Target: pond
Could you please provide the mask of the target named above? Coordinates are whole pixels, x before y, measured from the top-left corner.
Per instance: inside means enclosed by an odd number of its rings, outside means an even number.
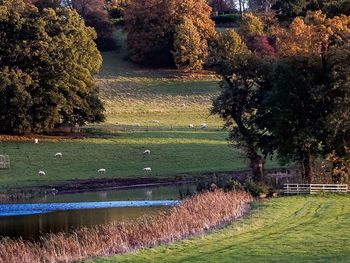
[[[5,204],[0,205],[0,236],[6,236],[34,240],[39,239],[43,234],[50,233],[66,232],[75,229],[113,222],[127,221],[134,220],[144,215],[154,215],[162,211],[168,210],[171,206],[176,204],[178,199],[183,195],[195,190],[195,185],[173,185],[167,186],[127,189],[96,192],[89,192],[72,194],[52,195],[25,201],[25,203]]]

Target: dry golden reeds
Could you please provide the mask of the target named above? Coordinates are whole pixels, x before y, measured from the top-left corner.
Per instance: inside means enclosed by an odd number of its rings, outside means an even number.
[[[249,206],[248,204],[253,201],[252,197],[248,194],[240,191],[230,192],[215,191],[215,192],[202,193],[190,198],[186,199],[179,205],[172,208],[171,210],[152,217],[144,217],[135,222],[112,223],[84,229],[78,230],[72,233],[67,233],[51,234],[37,242],[31,242],[23,240],[4,239],[0,241],[0,262],[21,262],[25,263],[46,262],[73,262],[100,256],[105,256],[132,251],[141,248],[147,248],[185,238],[194,235],[200,234],[210,229],[222,226],[222,225],[240,217],[246,212]]]

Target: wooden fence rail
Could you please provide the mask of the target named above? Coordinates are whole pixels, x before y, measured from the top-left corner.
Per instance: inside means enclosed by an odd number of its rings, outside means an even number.
[[[348,185],[346,184],[284,184],[283,190],[284,189],[284,194],[310,194],[322,192],[348,192]]]

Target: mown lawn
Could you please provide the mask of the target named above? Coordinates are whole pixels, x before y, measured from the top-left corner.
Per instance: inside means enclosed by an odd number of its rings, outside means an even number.
[[[94,260],[95,263],[110,262],[226,262],[330,262],[350,262],[350,214],[350,195],[318,195],[316,196],[297,196],[274,199],[256,204],[252,213],[244,219],[211,234],[198,237],[168,245],[124,255],[103,259]]]

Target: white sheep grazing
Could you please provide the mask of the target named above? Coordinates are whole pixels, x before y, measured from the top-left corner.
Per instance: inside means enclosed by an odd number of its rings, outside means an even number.
[[[189,128],[194,128],[194,125],[193,124],[189,124],[188,127]]]
[[[55,157],[60,157],[60,158],[64,155],[60,152],[59,152],[55,154]]]
[[[201,129],[203,129],[207,128],[207,124],[206,123],[202,123],[200,126]]]
[[[45,176],[46,174],[44,171],[40,170],[38,172],[38,176]]]
[[[150,167],[146,167],[142,169],[144,170],[143,171],[147,172],[151,172],[152,171]]]
[[[37,144],[38,144],[39,140],[38,139],[34,139],[34,143]]]
[[[150,155],[151,153],[151,151],[150,150],[146,150],[142,153],[145,155]]]
[[[98,170],[99,175],[100,174],[105,174],[106,173],[106,169],[102,169],[104,168]]]
[[[160,121],[158,120],[152,120],[153,123],[160,123]]]

